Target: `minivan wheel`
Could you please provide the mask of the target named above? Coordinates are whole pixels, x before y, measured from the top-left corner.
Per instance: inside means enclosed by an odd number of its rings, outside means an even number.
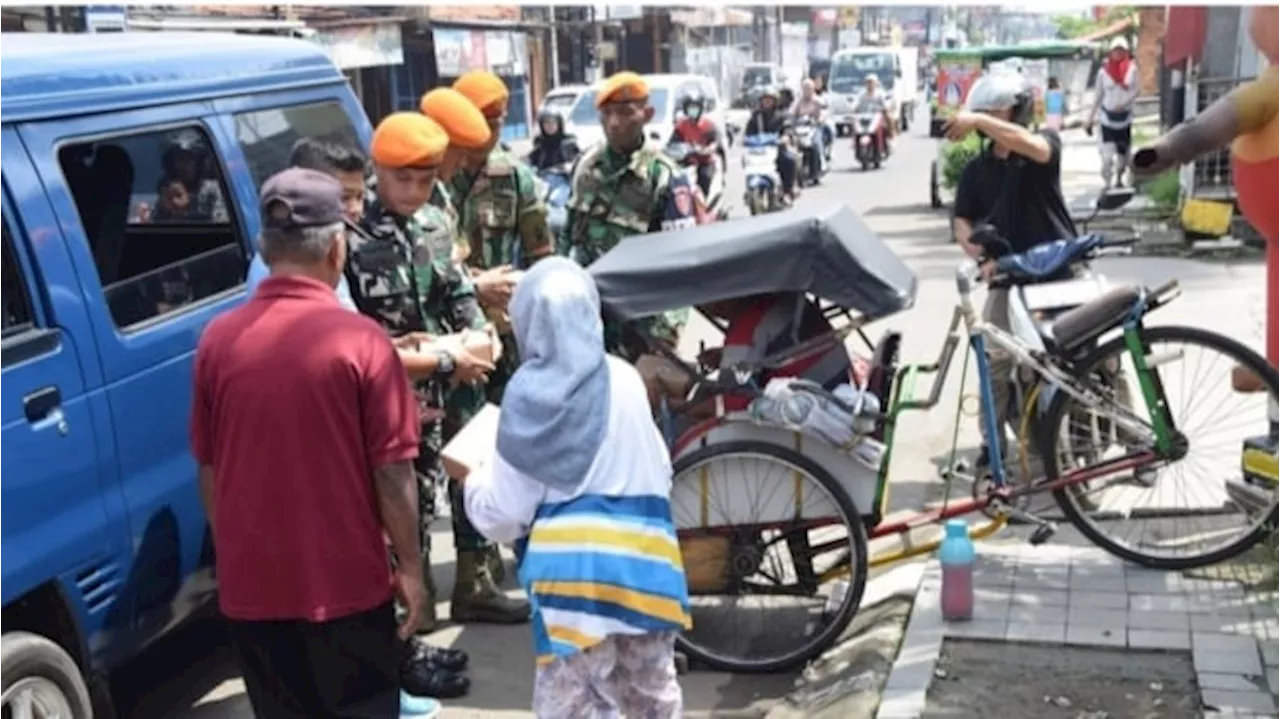
[[[0,710],[8,717],[30,717],[34,719],[92,719],[93,715],[87,686],[74,660],[59,646],[46,638],[26,632],[11,632],[3,635],[3,641],[0,647]]]

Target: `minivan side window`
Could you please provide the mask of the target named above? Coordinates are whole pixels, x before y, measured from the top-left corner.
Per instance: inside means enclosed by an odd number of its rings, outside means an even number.
[[[198,125],[107,137],[64,145],[57,155],[91,249],[109,312],[118,328],[128,331],[160,317],[181,313],[206,299],[243,285],[248,262],[237,224],[230,222],[228,208],[231,196],[208,134]]]
[[[332,101],[251,111],[239,114],[234,117],[236,139],[243,151],[251,174],[258,188],[269,177],[288,168],[294,144],[301,138],[340,143],[363,150],[351,121],[340,103]]]
[[[11,236],[7,223],[3,227],[3,255],[0,270],[0,282],[3,292],[3,338],[8,338],[33,328],[34,318],[26,281],[15,259]]]

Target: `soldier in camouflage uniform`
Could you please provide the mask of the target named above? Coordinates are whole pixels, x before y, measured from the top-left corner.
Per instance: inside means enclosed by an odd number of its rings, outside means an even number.
[[[489,142],[473,151],[470,160],[451,180],[450,187],[460,215],[462,236],[468,244],[468,262],[482,305],[502,336],[506,350],[487,386],[488,400],[499,405],[507,381],[519,365],[519,354],[511,331],[507,308],[513,283],[500,268],[526,269],[538,260],[554,253],[554,239],[547,224],[547,210],[542,201],[543,187],[531,169],[497,143],[508,111],[509,92],[502,80],[488,71],[477,70],[466,73],[455,82],[453,89],[467,97],[483,114],[491,133]]]
[[[459,622],[517,623],[527,621],[531,610],[527,601],[509,599],[498,587],[505,575],[505,568],[498,547],[477,532],[466,516],[461,488],[456,482],[449,482],[449,494],[454,524],[454,540],[458,555],[458,569],[451,604],[451,618]],[[450,146],[441,168],[441,179],[446,182],[437,185],[424,212],[431,211],[450,218],[453,235],[447,240],[443,238],[434,246],[449,245],[456,271],[468,274],[462,263],[469,250],[459,238],[456,221],[457,215],[447,182],[468,154],[488,145],[491,134],[482,115],[465,97],[448,88],[439,88],[425,94],[419,106],[423,114],[437,122],[449,136]],[[449,441],[485,404],[487,387],[460,385],[449,391],[443,423],[444,440]],[[514,341],[504,345],[503,357],[514,350]]]
[[[384,120],[377,131],[371,148],[375,173],[361,225],[361,236],[351,243],[348,272],[353,297],[361,310],[379,320],[395,337],[413,332],[437,335],[486,326],[471,283],[449,256],[435,257],[433,248],[451,246],[453,226],[445,212],[428,204],[448,137],[437,124],[416,113],[399,113]],[[428,346],[429,360],[421,373],[417,371],[421,357],[402,357],[412,377],[418,378],[414,385],[422,407],[424,445],[418,461],[425,513],[431,511],[436,484],[445,481],[438,454],[444,442],[442,424],[445,414],[445,396],[452,381],[467,384],[485,377],[493,366],[463,351],[432,350]],[[423,140],[413,134],[421,124],[433,129],[440,141],[438,156],[423,157]],[[430,567],[424,567],[424,576],[430,577]]]
[[[648,85],[636,73],[622,72],[609,77],[598,92],[595,99],[607,140],[583,153],[574,168],[566,223],[558,243],[563,253],[586,267],[628,236],[694,227],[694,195],[686,177],[659,148],[645,144],[644,125],[651,120],[655,110],[648,103]],[[688,308],[653,319],[645,329],[654,337],[674,347],[688,316]],[[621,328],[605,319],[606,348],[634,360],[635,352],[623,347]]]

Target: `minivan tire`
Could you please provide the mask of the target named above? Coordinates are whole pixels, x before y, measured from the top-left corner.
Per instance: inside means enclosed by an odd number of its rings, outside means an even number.
[[[0,685],[5,696],[19,682],[27,679],[42,678],[53,684],[61,693],[72,712],[73,719],[93,719],[93,714],[87,685],[75,661],[62,647],[43,637],[31,633],[18,631],[5,633],[0,648]]]

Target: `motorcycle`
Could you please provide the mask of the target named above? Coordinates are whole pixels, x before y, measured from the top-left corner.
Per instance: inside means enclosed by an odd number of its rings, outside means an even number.
[[[538,170],[538,176],[545,188],[544,195],[542,199],[547,209],[547,215],[548,227],[554,236],[558,236],[567,222],[567,207],[570,196],[571,184],[571,167],[567,162],[556,166]]]
[[[889,152],[883,114],[882,112],[856,113],[853,123],[853,131],[855,155],[864,171],[872,167],[879,169],[884,159],[888,158]]]
[[[821,154],[815,152],[815,134],[824,131],[821,125],[808,118],[802,118],[795,121],[794,134],[800,153],[799,171],[797,181],[815,185],[826,173],[829,166],[829,157],[825,157],[825,152]],[[813,168],[815,158],[818,166]]]
[[[746,188],[745,201],[751,215],[770,213],[782,209],[781,194],[781,180],[777,168],[778,154],[780,150],[780,137],[770,132],[745,136],[743,143],[744,151],[743,162]]]
[[[713,153],[711,166],[713,170],[708,193],[704,193],[698,181],[698,164],[694,161],[699,155],[694,145],[674,140],[665,147],[665,153],[685,171],[688,182],[694,189],[698,204],[699,224],[727,219],[729,214],[724,202],[725,177],[718,153]]]

